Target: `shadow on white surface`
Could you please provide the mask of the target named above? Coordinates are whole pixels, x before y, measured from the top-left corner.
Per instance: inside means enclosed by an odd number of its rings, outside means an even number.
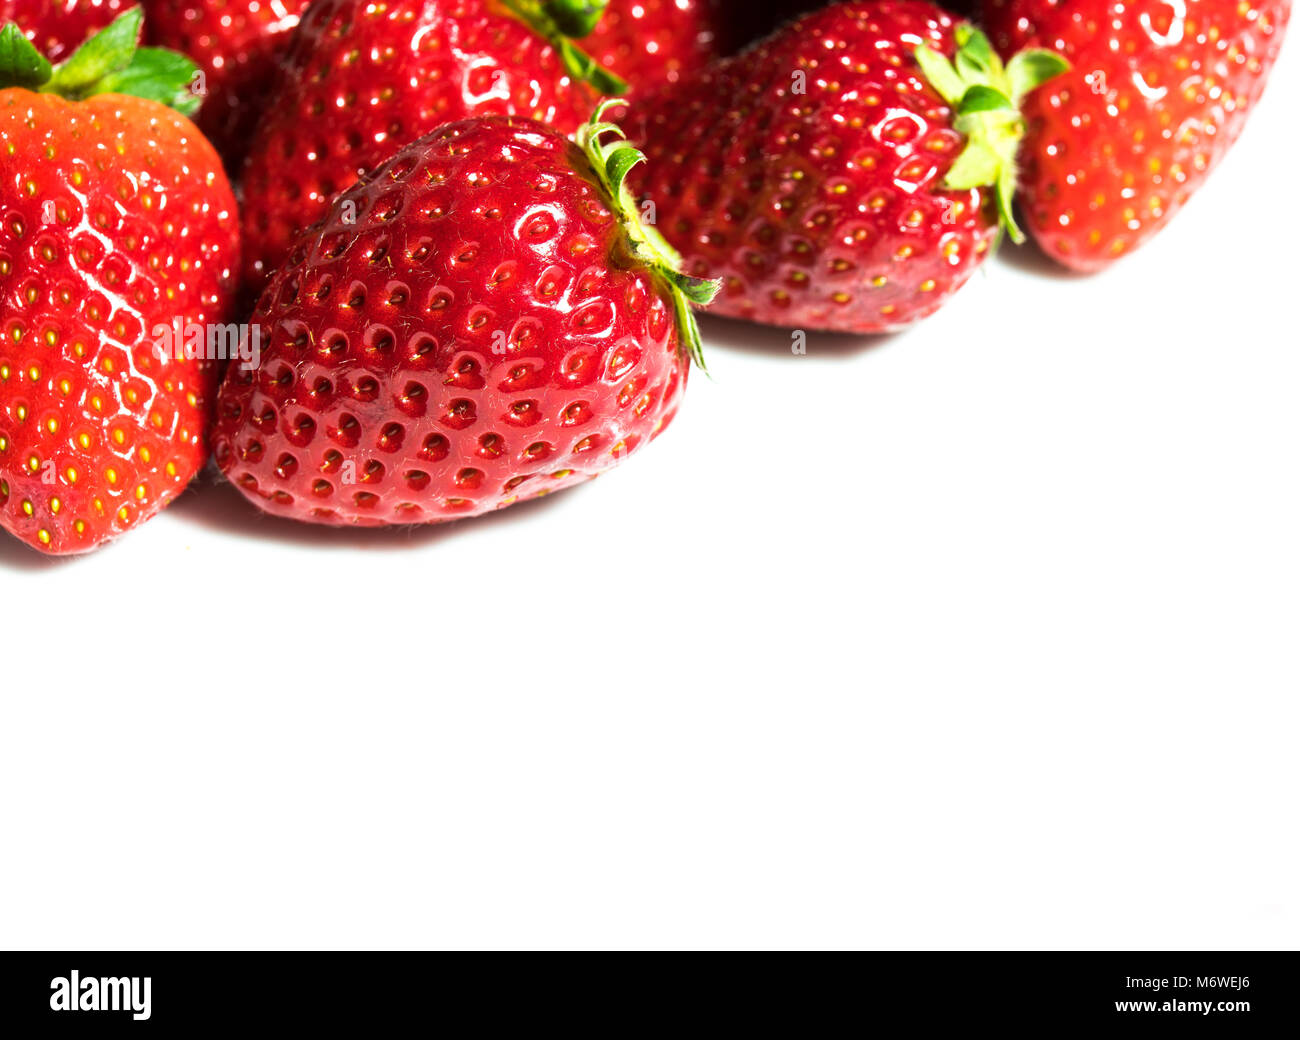
[[[1072,270],[1060,264],[1047,255],[1037,244],[1033,238],[1029,237],[1024,244],[1017,246],[1008,239],[1003,241],[993,259],[998,264],[1015,269],[1023,273],[1058,281],[1087,281],[1094,275]]]
[[[517,504],[491,514],[441,523],[373,528],[332,527],[301,522],[262,513],[231,484],[208,469],[168,511],[169,515],[207,530],[253,539],[316,548],[345,548],[384,551],[403,551],[441,541],[459,533],[468,533],[498,524],[527,521],[528,513],[553,508],[555,502],[582,488],[572,488],[558,494]]]
[[[705,346],[705,356],[714,349],[732,350],[764,355],[773,358],[790,357],[794,329],[755,324],[742,320],[704,313],[699,315],[699,322]],[[815,331],[807,333],[807,357],[849,359],[890,343],[900,334],[854,335]]]

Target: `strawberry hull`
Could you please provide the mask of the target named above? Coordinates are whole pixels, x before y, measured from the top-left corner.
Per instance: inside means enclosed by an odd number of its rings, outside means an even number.
[[[587,481],[643,447],[671,422],[685,389],[690,364],[679,338],[671,300],[657,278],[629,253],[624,225],[611,209],[579,147],[531,120],[492,118],[452,123],[402,150],[373,175],[338,198],[325,221],[300,237],[263,295],[255,316],[266,345],[258,372],[232,367],[219,395],[213,453],[220,468],[251,501],[270,513],[321,524],[368,526],[437,522],[473,516]]]

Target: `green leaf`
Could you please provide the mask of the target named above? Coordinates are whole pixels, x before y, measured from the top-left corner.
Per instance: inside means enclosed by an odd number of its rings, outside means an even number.
[[[991,87],[977,84],[969,87],[961,99],[958,109],[958,114],[963,116],[975,113],[1005,110],[1014,110],[1011,100],[1001,92]]]
[[[1017,103],[1026,95],[1037,87],[1068,70],[1070,66],[1068,61],[1054,52],[1042,49],[1027,49],[1016,54],[1009,62],[1006,69],[1012,91],[1012,99]]]
[[[587,83],[602,96],[613,97],[627,93],[629,85],[614,73],[600,65],[597,61],[566,37],[560,36],[551,41],[560,55],[565,67],[576,80]]]
[[[94,84],[89,94],[117,93],[138,96],[159,102],[187,116],[195,115],[204,99],[193,93],[192,87],[198,67],[196,63],[183,55],[160,48],[143,47],[137,50],[129,66],[122,70],[109,74]]]
[[[560,32],[569,37],[578,38],[586,37],[595,29],[608,6],[609,0],[545,0],[544,7]]]
[[[138,44],[143,17],[142,7],[136,6],[127,10],[106,27],[86,41],[64,62],[55,69],[48,88],[65,96],[74,97],[88,91],[95,82],[110,74],[125,69],[130,65]]]
[[[964,40],[960,43],[959,58],[963,56],[977,68],[986,71],[991,71],[998,62],[987,37],[983,32],[965,23],[967,27],[963,34]]]
[[[643,223],[635,202],[625,184],[629,171],[645,160],[645,156],[630,143],[617,125],[604,119],[611,108],[627,105],[622,99],[609,99],[600,103],[589,122],[578,131],[576,138],[591,164],[592,172],[607,196],[607,202],[621,223],[632,259],[647,269],[671,298],[682,346],[698,366],[706,372],[698,328],[691,305],[708,306],[721,289],[723,282],[689,277],[681,272],[681,258],[658,230]]]
[[[952,63],[945,57],[927,46],[923,45],[916,49],[914,56],[924,77],[939,95],[950,105],[956,105],[961,99],[966,89],[966,85],[953,67]]]
[[[15,24],[9,22],[0,31],[0,87],[11,87],[36,88],[47,82],[52,74],[52,67],[48,60],[38,51]]]
[[[1016,179],[1014,165],[1009,163],[1004,165],[1000,172],[996,186],[996,200],[1001,224],[1013,242],[1018,245],[1023,244],[1025,236],[1014,219],[1013,205]]]
[[[971,137],[968,141],[967,146],[954,162],[945,178],[944,186],[951,190],[967,190],[994,185],[998,180],[1003,163],[1002,159],[990,145],[975,137]]]

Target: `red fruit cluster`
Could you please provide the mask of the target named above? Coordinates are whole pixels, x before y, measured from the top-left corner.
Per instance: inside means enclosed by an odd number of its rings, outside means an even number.
[[[1006,235],[1020,243],[1014,199],[1042,248],[1070,267],[1096,270],[1147,241],[1199,187],[1239,133],[1277,56],[1289,10],[1287,0],[984,0],[981,17],[993,37],[923,0],[791,1],[760,10],[729,0],[144,0],[153,47],[140,47],[143,8],[120,0],[0,1],[0,525],[43,553],[82,553],[141,523],[184,489],[208,456],[257,507],[295,520],[353,526],[435,522],[480,514],[587,481],[647,444],[673,420],[701,348],[692,308],[795,329],[864,333],[896,329],[935,312]],[[632,141],[605,116],[630,92]],[[208,135],[240,174],[239,209]],[[236,326],[238,295],[258,302],[247,327]]]

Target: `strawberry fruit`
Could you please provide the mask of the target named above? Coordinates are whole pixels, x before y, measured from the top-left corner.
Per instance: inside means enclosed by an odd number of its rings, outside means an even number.
[[[0,525],[27,543],[49,555],[85,552],[148,519],[184,488],[204,462],[208,409],[217,378],[215,363],[160,354],[156,330],[181,318],[198,325],[224,321],[233,298],[238,259],[236,204],[217,155],[189,120],[153,98],[192,108],[197,102],[187,91],[195,65],[178,55],[134,47],[140,31],[140,9],[132,8],[54,69],[11,24],[0,31],[0,135],[5,149],[0,204]]]
[[[225,158],[228,167],[235,170],[276,83],[279,64],[292,33],[310,0],[144,0],[149,37],[154,44],[184,53],[197,62],[204,75],[206,97],[195,121]]]
[[[589,32],[593,20],[582,16],[582,0],[389,0],[381,5],[366,0],[320,0],[309,7],[291,43],[277,94],[266,108],[241,174],[247,286],[257,290],[285,256],[297,233],[323,216],[332,198],[407,143],[444,123],[475,115],[499,114],[532,117],[568,134],[585,121],[598,93],[618,92],[625,85],[600,68],[572,42],[571,34]]]
[[[722,54],[726,39],[723,0],[606,0],[601,0],[595,5],[606,9],[592,33],[582,39],[583,49],[602,67],[617,74],[629,83],[633,91],[641,91],[665,82],[675,82],[684,75],[691,74]]]
[[[639,185],[665,237],[684,254],[687,272],[722,275],[726,285],[714,308],[718,313],[788,327],[862,333],[892,330],[932,313],[965,282],[993,244],[1001,223],[1019,237],[1009,211],[1015,184],[1015,153],[1023,125],[1016,106],[1025,95],[1064,67],[1060,58],[1043,51],[1025,51],[1003,66],[982,34],[926,2],[843,3],[804,17],[753,48],[645,96],[630,136],[642,144],[651,162]]]
[[[326,220],[299,238],[288,262],[273,276],[254,317],[266,345],[259,372],[231,367],[219,395],[213,453],[220,468],[250,500],[273,514],[324,524],[368,526],[442,521],[479,514],[578,484],[611,467],[661,433],[676,413],[699,342],[689,305],[707,303],[717,285],[678,275],[675,256],[654,230],[642,226],[623,179],[641,157],[603,117],[604,104],[574,143],[534,121],[492,116],[451,123],[410,145],[335,201]]]
[[[1261,93],[1281,45],[1290,10],[1289,0],[1070,0],[985,0],[984,17],[997,47],[1005,54],[1025,45],[1049,47],[1069,60],[1073,69],[1028,100],[1025,110],[1028,128],[1022,152],[1021,201],[1027,225],[1042,249],[1064,265],[1082,271],[1096,271],[1140,246],[1165,225],[1199,187],[1237,139]]]

